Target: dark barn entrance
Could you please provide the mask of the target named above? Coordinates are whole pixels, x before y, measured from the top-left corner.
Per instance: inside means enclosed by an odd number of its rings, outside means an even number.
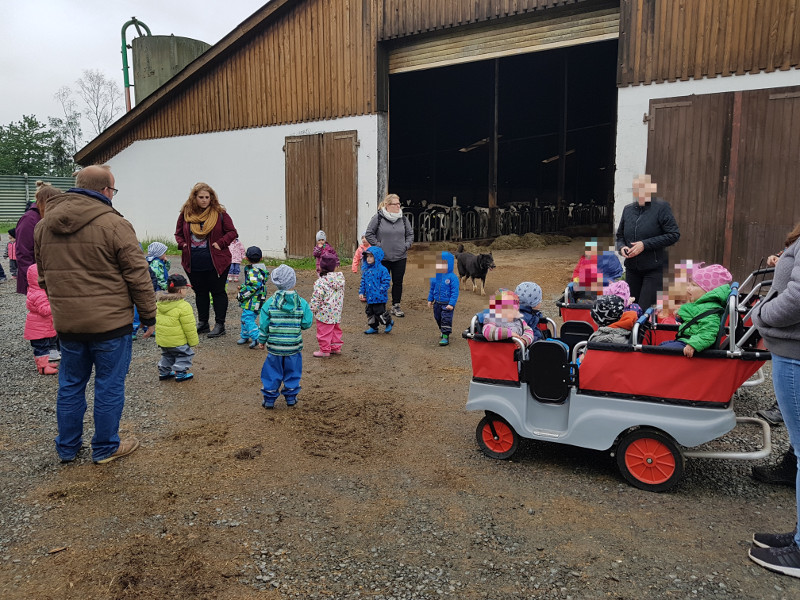
[[[616,82],[617,41],[613,40],[539,52],[391,75],[389,122],[389,191],[400,194],[406,212],[413,220],[418,241],[484,238],[502,234],[557,231],[571,225],[610,223],[613,191],[617,93]]]

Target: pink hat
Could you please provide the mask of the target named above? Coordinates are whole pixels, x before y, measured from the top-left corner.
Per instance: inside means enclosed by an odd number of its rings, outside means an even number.
[[[702,289],[706,292],[708,292],[722,285],[730,283],[732,279],[730,272],[721,265],[717,264],[701,267],[696,267],[691,270],[691,280]]]
[[[622,299],[626,307],[630,305],[631,301],[629,285],[624,281],[617,281],[608,285],[604,292],[604,295],[616,295]]]

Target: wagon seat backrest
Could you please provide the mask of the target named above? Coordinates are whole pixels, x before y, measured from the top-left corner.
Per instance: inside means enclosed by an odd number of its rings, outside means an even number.
[[[566,348],[558,342],[542,340],[531,344],[528,350],[528,359],[521,363],[520,374],[520,380],[528,384],[531,395],[538,401],[553,403],[561,403],[569,396],[570,384],[574,378],[574,366],[570,364],[569,358]]]
[[[576,344],[582,341],[587,341],[595,331],[592,325],[583,321],[565,321],[560,329],[560,339],[569,346],[569,351],[571,354]]]

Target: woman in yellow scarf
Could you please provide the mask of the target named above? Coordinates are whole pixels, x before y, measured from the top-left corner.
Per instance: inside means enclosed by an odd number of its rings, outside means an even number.
[[[195,293],[198,316],[197,328],[199,333],[209,331],[210,297],[214,298],[215,327],[207,335],[211,338],[225,334],[225,323],[228,301],[225,285],[227,276],[231,263],[231,254],[228,247],[238,236],[233,221],[219,201],[216,193],[208,184],[200,182],[194,185],[188,198],[181,209],[176,228],[175,237],[178,247],[182,252],[182,266],[188,275]]]

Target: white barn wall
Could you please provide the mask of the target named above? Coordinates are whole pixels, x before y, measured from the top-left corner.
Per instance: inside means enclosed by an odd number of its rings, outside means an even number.
[[[375,213],[379,196],[378,183],[378,115],[369,115],[326,121],[138,141],[108,161],[115,176],[116,186],[120,191],[114,199],[114,206],[133,224],[139,239],[162,238],[172,241],[180,208],[187,198],[192,187],[198,181],[206,182],[215,190],[232,217],[244,246],[258,245],[268,257],[284,258],[286,242],[285,155],[282,149],[286,137],[349,130],[358,130],[358,216],[357,231],[364,231],[370,219]],[[309,239],[309,255],[315,239]]]
[[[615,231],[619,222],[624,206],[632,200],[632,181],[635,176],[645,172],[647,150],[648,124],[643,122],[643,116],[648,113],[650,100],[655,99],[736,91],[742,91],[800,85],[800,70],[792,70],[708,79],[683,81],[627,87],[618,89],[618,109],[617,126],[614,222]]]

